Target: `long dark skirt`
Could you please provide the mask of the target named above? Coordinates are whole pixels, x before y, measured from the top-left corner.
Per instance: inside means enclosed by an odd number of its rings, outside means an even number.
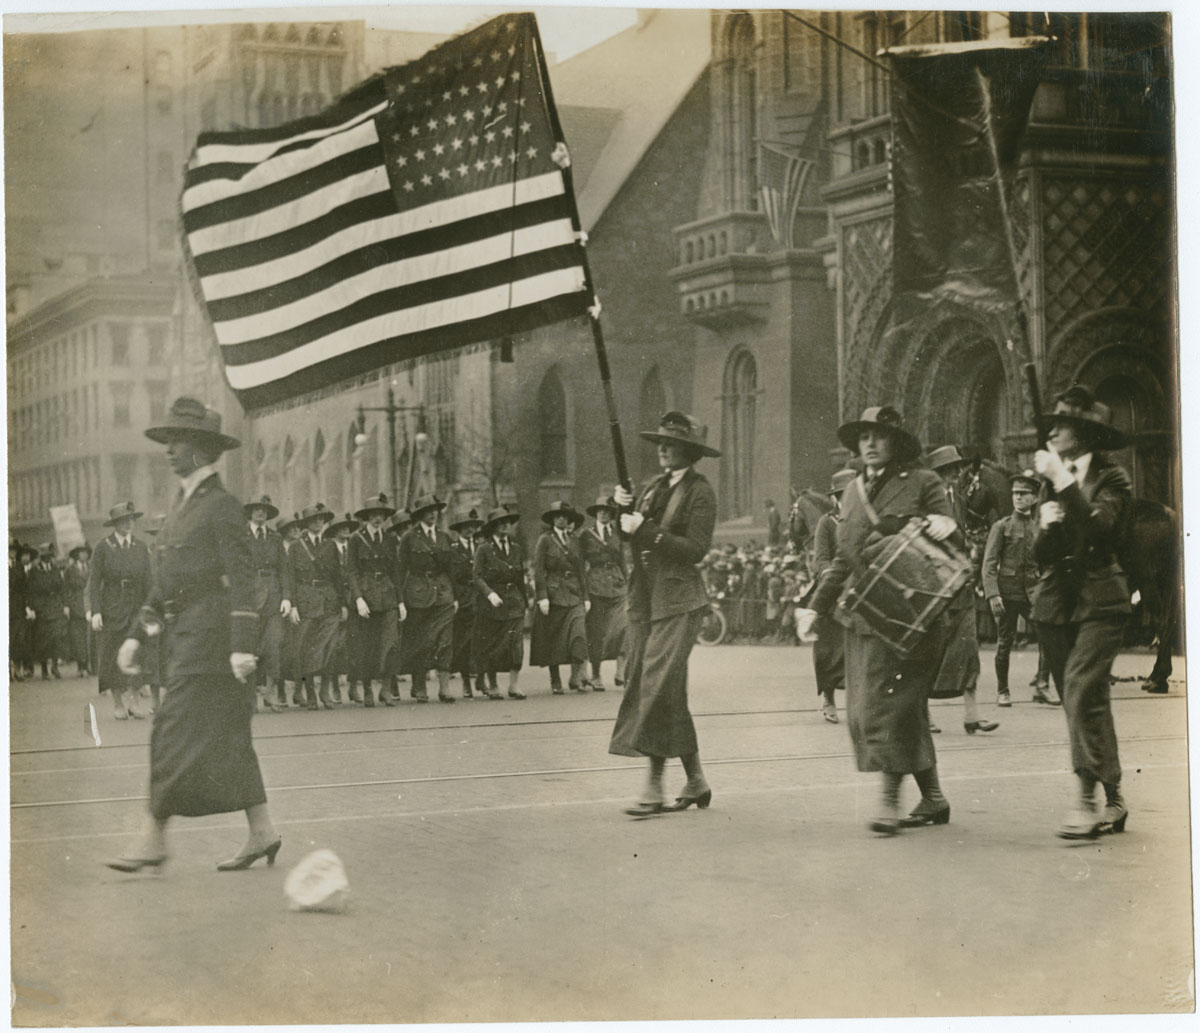
[[[406,619],[402,625],[399,671],[411,674],[416,674],[430,670],[450,670],[453,646],[453,630],[455,611],[453,604],[408,609]]]
[[[258,761],[251,740],[251,718],[254,708],[254,688],[235,680],[231,674],[183,675],[169,681],[165,698],[154,716],[151,740],[150,811],[154,818],[164,819],[174,815],[197,816],[243,810],[267,801]]]
[[[864,634],[857,628],[847,628],[845,642],[845,673],[847,718],[858,770],[909,773],[926,770],[937,762],[929,726],[927,702],[930,688],[945,650],[949,628],[940,621],[908,658],[900,659],[875,635]]]
[[[310,619],[302,619],[299,625],[300,663],[297,675],[301,676],[329,671],[335,659],[335,655],[342,643],[340,612],[335,611],[331,614]]]
[[[698,752],[697,739],[687,697],[688,659],[706,612],[706,608],[651,622],[630,620],[625,690],[610,742],[609,753],[627,756],[679,757]]]
[[[82,615],[77,617],[73,613],[68,622],[67,627],[68,659],[74,661],[83,667],[91,667],[91,662],[89,646],[89,625]]]
[[[385,612],[375,613],[365,619],[352,612],[346,626],[345,647],[351,679],[368,683],[373,679],[390,676],[395,656],[394,652],[399,642],[399,621],[395,609],[390,609]]]
[[[63,635],[65,620],[60,614],[50,617],[39,616],[33,623],[33,653],[35,660],[43,662],[48,661],[57,661],[63,651]]]
[[[301,625],[295,624],[290,619],[285,621],[282,646],[280,656],[280,679],[294,682],[308,672],[300,671],[300,663]]]
[[[973,605],[957,611],[949,610],[943,619],[950,625],[948,642],[930,692],[932,698],[942,699],[962,696],[965,691],[975,691],[980,674],[979,645],[976,628],[976,615]]]
[[[474,618],[473,643],[474,647],[473,668],[476,673],[511,671],[520,671],[523,665],[524,643],[524,615],[498,620],[484,614],[477,614]]]
[[[593,665],[605,660],[614,660],[623,655],[627,649],[628,623],[625,597],[593,597],[585,620],[589,655],[589,660]]]
[[[476,669],[473,664],[473,644],[475,620],[474,608],[470,605],[461,603],[454,617],[452,636],[453,640],[451,665],[450,669],[456,672],[474,674]]]
[[[103,629],[96,637],[97,666],[98,674],[98,691],[102,693],[114,689],[124,691],[130,687],[132,679],[121,672],[116,665],[116,656],[123,641],[134,631],[133,622],[115,626],[106,621]]]
[[[530,666],[548,666],[588,661],[588,646],[584,607],[580,603],[573,606],[550,606],[548,615],[544,617],[539,609],[535,608],[531,638]]]

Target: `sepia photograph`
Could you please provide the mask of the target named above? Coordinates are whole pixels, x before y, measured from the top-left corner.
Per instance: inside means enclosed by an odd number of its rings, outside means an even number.
[[[11,1025],[21,1028],[1051,1017],[1195,1017],[1181,427],[1176,68],[1190,57],[1172,12],[661,8],[338,6],[3,13],[8,560]]]

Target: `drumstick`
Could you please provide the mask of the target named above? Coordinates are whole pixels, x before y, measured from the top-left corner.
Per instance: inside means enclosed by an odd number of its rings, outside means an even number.
[[[1036,364],[1031,362],[1023,365],[1023,369],[1028,387],[1034,415],[1034,424],[1038,438],[1038,448],[1045,448],[1049,434],[1049,429],[1044,419]]]

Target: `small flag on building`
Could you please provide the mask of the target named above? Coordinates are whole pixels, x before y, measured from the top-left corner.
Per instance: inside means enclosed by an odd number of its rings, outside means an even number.
[[[794,237],[794,227],[796,215],[808,178],[813,168],[814,162],[794,154],[789,154],[772,146],[764,144],[760,146],[760,196],[773,238],[780,244],[789,249],[795,246]]]
[[[202,133],[188,165],[182,202],[185,245],[224,360],[227,379],[247,410],[261,407],[415,356],[508,335],[585,313],[590,303],[574,204],[564,174],[566,159],[533,14],[500,16],[405,65],[386,69],[321,114],[272,129]]]

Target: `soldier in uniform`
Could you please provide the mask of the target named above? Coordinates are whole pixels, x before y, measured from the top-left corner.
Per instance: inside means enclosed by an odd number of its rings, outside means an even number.
[[[371,708],[375,705],[373,679],[380,678],[380,699],[386,706],[393,706],[392,685],[399,633],[400,587],[396,556],[397,541],[385,532],[384,525],[397,512],[383,493],[369,499],[354,515],[357,520],[366,522],[350,539],[350,593],[353,599],[354,610],[349,622],[349,636],[353,644],[350,652],[355,661],[352,665],[350,699]],[[360,681],[362,686],[361,698],[357,686]]]
[[[982,580],[984,592],[997,624],[997,641],[994,662],[997,684],[997,700],[1000,707],[1011,707],[1008,678],[1010,654],[1015,638],[1018,621],[1021,617],[1031,624],[1031,595],[1037,580],[1037,567],[1033,545],[1037,528],[1037,518],[1032,509],[1041,483],[1032,470],[1010,478],[1014,508],[1011,514],[996,521],[989,531],[982,563]],[[1051,697],[1047,684],[1048,674],[1042,649],[1039,642],[1034,702],[1058,705],[1062,701]]]
[[[145,642],[140,653],[140,664],[144,683],[143,688],[149,687],[150,713],[155,713],[161,702],[162,694],[165,690],[165,678],[163,661],[162,636],[154,636]],[[152,585],[157,563],[157,554],[154,546],[166,519],[165,514],[159,514],[145,519],[142,530],[149,540],[149,545],[151,556],[151,583]]]
[[[1077,805],[1057,830],[1060,838],[1079,839],[1124,830],[1128,813],[1121,791],[1121,769],[1110,697],[1111,667],[1121,644],[1124,625],[1132,611],[1128,582],[1114,551],[1114,540],[1132,496],[1128,473],[1103,453],[1126,446],[1126,436],[1112,425],[1112,413],[1087,387],[1076,385],[1057,397],[1055,411],[1042,418],[1051,427],[1047,449],[1035,452],[1035,469],[1043,481],[1039,509],[1039,532],[1034,545],[1040,573],[1032,607],[1050,671],[1061,690],[1071,748],[1072,767],[1078,779]],[[1095,798],[1097,782],[1103,785],[1106,805],[1099,810]]]
[[[255,602],[258,615],[258,643],[255,651],[258,658],[257,679],[260,708],[263,704],[273,712],[280,710],[276,695],[283,690],[280,674],[280,658],[283,644],[285,621],[290,612],[292,591],[289,566],[281,537],[265,525],[278,516],[278,509],[267,494],[257,500],[243,505],[243,513],[248,522],[247,531],[255,580]]]
[[[588,691],[585,672],[588,655],[586,615],[590,609],[582,551],[573,532],[582,525],[585,517],[566,502],[559,499],[541,517],[546,528],[536,544],[533,563],[536,606],[530,643],[530,665],[549,667],[552,694],[564,694],[558,665],[570,664],[569,689],[582,694]]]
[[[306,679],[307,686],[304,707],[310,710],[332,707],[332,701],[323,680],[331,667],[343,623],[348,616],[344,601],[347,591],[336,545],[322,537],[322,531],[335,515],[320,502],[304,509],[300,515],[303,531],[288,553],[294,599],[290,620],[299,627],[299,664],[297,675]]]
[[[29,570],[37,559],[37,549],[13,541],[9,547],[9,621],[10,643],[10,676],[15,681],[21,681],[32,672],[29,660],[31,610],[29,606],[28,587]]]
[[[93,556],[87,596],[93,631],[99,636],[98,649],[99,692],[110,692],[115,719],[122,720],[129,716],[139,718],[143,716],[134,704],[126,702],[124,691],[137,688],[117,667],[116,656],[121,645],[134,632],[140,607],[148,595],[151,582],[151,559],[148,545],[133,535],[134,522],[142,516],[131,501],[112,508],[105,526],[113,527],[113,532],[98,543]]]
[[[121,645],[116,663],[126,675],[137,674],[139,646],[150,637],[163,637],[167,692],[155,717],[151,739],[149,820],[137,853],[108,862],[109,866],[123,872],[159,869],[167,859],[166,826],[173,815],[198,816],[243,810],[248,818],[248,837],[237,855],[216,865],[222,871],[245,869],[263,856],[272,865],[281,844],[270,819],[263,782],[250,734],[255,695],[252,683],[258,637],[252,562],[241,506],[223,487],[214,465],[224,451],[237,447],[240,442],[220,432],[220,416],[192,398],[175,400],[164,425],[147,429],[148,438],[166,445],[170,467],[180,481],[179,497],[155,542],[156,561],[153,584],[132,633]]]
[[[482,540],[475,551],[473,560],[474,606],[474,665],[478,675],[478,687],[490,699],[502,699],[495,682],[497,671],[509,671],[507,691],[509,698],[520,700],[527,698],[518,688],[519,673],[523,664],[524,644],[524,618],[527,606],[525,583],[525,553],[520,541],[513,533],[520,516],[501,507],[490,510],[482,527]]]
[[[811,630],[817,637],[813,647],[813,663],[818,694],[823,698],[822,713],[825,721],[834,724],[839,722],[835,698],[836,691],[845,688],[844,632],[842,626],[827,613],[815,617]],[[813,533],[813,573],[817,582],[836,556],[837,534],[842,496],[847,486],[855,480],[857,473],[851,469],[842,469],[832,475],[829,494],[834,503],[834,509],[820,517]]]
[[[429,669],[437,670],[439,702],[453,703],[455,698],[448,689],[453,646],[453,623],[457,606],[450,574],[452,564],[449,538],[446,532],[437,530],[438,517],[446,504],[430,494],[418,497],[409,509],[413,523],[400,540],[398,551],[398,574],[401,587],[400,618],[403,625],[402,632],[400,669],[412,675],[412,697],[420,702],[427,702],[426,676]]]
[[[619,523],[631,542],[632,564],[628,588],[630,633],[626,687],[609,745],[610,754],[648,757],[647,783],[638,802],[626,812],[635,817],[710,805],[712,793],[703,771],[687,695],[688,660],[709,603],[698,567],[711,546],[716,517],[716,498],[709,481],[693,468],[701,457],[718,457],[720,453],[706,444],[706,429],[686,413],[675,411],[664,414],[656,431],[642,431],[642,437],[655,443],[662,472],[639,492],[636,499],[620,484],[614,491],[614,501],[624,510]],[[667,757],[680,757],[688,779],[672,805],[664,805],[662,781]]]
[[[452,671],[459,673],[462,679],[464,700],[473,698],[472,677],[476,670],[472,659],[474,630],[474,601],[475,591],[473,577],[474,557],[477,545],[475,536],[483,524],[474,508],[459,514],[449,522],[449,527],[458,537],[451,543],[451,577],[457,607],[453,627]],[[484,675],[479,674],[477,686],[481,695],[486,695]]]
[[[83,677],[91,674],[90,643],[90,624],[88,619],[87,586],[90,575],[91,548],[86,543],[72,549],[68,554],[69,563],[63,574],[67,611],[67,657],[76,662],[78,676]]]
[[[63,628],[68,611],[63,574],[56,564],[56,549],[51,541],[40,546],[38,561],[30,571],[28,579],[28,604],[35,614],[32,624],[32,660],[40,664],[43,679],[62,677],[57,662],[62,649]]]
[[[981,670],[973,590],[963,590],[946,610],[954,626],[950,643],[944,654],[933,692],[938,699],[961,694],[964,702],[964,730],[969,734],[995,731],[999,723],[980,718],[976,697],[978,680]],[[966,464],[956,446],[950,445],[931,450],[927,463],[941,478],[958,531],[956,543],[965,546],[966,506],[959,487],[959,475]]]
[[[340,623],[326,676],[326,682],[334,702],[340,705],[343,701],[341,680],[351,680],[358,665],[358,659],[352,651],[358,647],[349,615]],[[351,536],[360,529],[360,521],[347,512],[343,519],[330,524],[325,529],[323,537],[334,544],[342,576],[343,592],[340,602],[347,616],[353,611],[354,595],[351,584]]]
[[[615,502],[609,496],[602,494],[585,512],[594,519],[594,525],[581,532],[578,539],[585,565],[587,590],[591,605],[585,621],[591,670],[590,687],[597,692],[605,691],[601,670],[603,660],[616,660],[615,685],[622,686],[628,633],[628,621],[626,609],[626,565],[624,547],[618,535],[615,521],[617,513]]]

